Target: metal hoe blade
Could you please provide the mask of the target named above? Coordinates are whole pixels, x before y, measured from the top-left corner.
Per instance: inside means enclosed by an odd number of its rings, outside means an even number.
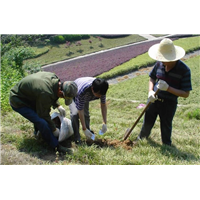
[[[127,137],[129,134],[130,128],[128,128],[125,133],[124,136],[124,138],[128,138]],[[124,139],[124,140],[125,140],[126,139]]]

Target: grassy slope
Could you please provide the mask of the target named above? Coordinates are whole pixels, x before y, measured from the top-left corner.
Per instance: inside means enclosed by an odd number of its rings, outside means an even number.
[[[121,162],[125,164],[129,157],[129,162],[136,164],[200,164],[199,159],[200,146],[199,144],[200,138],[199,134],[200,130],[199,120],[195,119],[188,120],[188,113],[193,113],[200,108],[197,102],[199,102],[199,87],[200,83],[199,78],[200,74],[199,67],[199,62],[200,56],[190,59],[186,63],[191,67],[193,90],[189,98],[185,99],[183,98],[179,98],[179,104],[185,105],[178,107],[173,124],[173,134],[172,138],[173,142],[176,147],[170,148],[163,147],[161,143],[159,125],[159,118],[157,121],[151,135],[151,141],[148,143],[147,141],[143,141],[135,148],[130,152],[123,154],[124,157]],[[108,106],[108,114],[109,130],[105,137],[106,138],[116,138],[118,139],[123,138],[126,128],[130,127],[138,117],[141,112],[137,107],[139,103],[131,103],[130,100],[139,100],[143,103],[145,103],[146,99],[148,83],[148,75],[143,75],[127,81],[114,85],[109,89],[108,98],[109,105]],[[135,139],[139,133],[142,125],[142,119],[140,121],[134,130],[130,138]],[[97,116],[99,111],[94,105],[91,105],[92,109],[92,116]],[[97,117],[93,117],[96,121],[101,122],[101,120]],[[93,126],[98,126],[97,122]],[[118,159],[117,154],[114,158]],[[115,98],[118,100],[113,100]]]
[[[199,134],[200,130],[199,120],[194,118],[188,119],[188,112],[192,113],[200,107],[197,102],[199,102],[199,78],[200,74],[199,67],[199,62],[200,56],[190,59],[186,62],[191,69],[192,77],[193,91],[188,99],[179,98],[179,104],[185,105],[178,108],[174,119],[172,140],[175,147],[166,147],[161,144],[159,124],[159,118],[156,122],[149,141],[145,140],[137,144],[133,149],[128,151],[120,147],[116,148],[110,147],[98,148],[94,145],[90,146],[84,145],[79,147],[75,147],[75,151],[74,155],[70,156],[56,158],[56,154],[52,151],[44,144],[35,140],[32,135],[32,124],[14,112],[8,113],[4,118],[1,138],[3,146],[2,155],[2,164],[99,164],[110,165],[139,164],[146,165],[155,164],[159,165],[164,164],[172,164],[187,165],[200,164],[200,146],[199,144],[200,138]],[[141,112],[141,110],[136,108],[139,103],[130,102],[130,100],[140,100],[142,104],[146,102],[148,82],[148,75],[142,75],[130,80],[111,86],[108,93],[108,132],[102,136],[97,136],[97,138],[112,139],[122,140],[126,129],[132,125]],[[92,129],[97,133],[101,126],[102,121],[100,111],[100,106],[98,100],[90,103],[91,123]],[[142,125],[142,118],[129,138],[133,141],[138,135]],[[67,113],[69,117],[69,109],[65,106]],[[65,102],[61,101],[62,105]]]
[[[146,39],[138,35],[130,35],[125,37],[118,39],[120,38],[115,38],[111,39],[107,38],[102,38],[102,41],[99,41],[99,39],[92,36],[91,37],[90,39],[85,40],[81,40],[82,45],[80,47],[75,45],[76,44],[72,44],[72,47],[68,48],[66,48],[66,44],[47,46],[48,47],[43,47],[33,48],[37,52],[35,53],[40,53],[43,48],[45,52],[47,48],[49,49],[48,53],[45,54],[37,58],[27,60],[23,63],[34,63],[32,62],[38,63],[42,65],[44,65],[56,62],[63,60],[67,60],[67,59],[95,52],[120,46],[128,44],[146,40]],[[92,44],[89,43],[89,40],[91,40]],[[69,55],[69,51],[71,52]]]

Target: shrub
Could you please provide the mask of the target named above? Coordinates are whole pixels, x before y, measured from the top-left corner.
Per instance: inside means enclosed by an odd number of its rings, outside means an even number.
[[[86,34],[82,35],[78,34],[72,34],[74,35],[70,34],[65,34],[67,35],[62,35],[64,38],[66,43],[66,41],[74,42],[72,41],[77,41],[83,39],[89,39],[90,37],[90,35]]]
[[[71,41],[69,42],[73,41],[73,36],[71,35],[63,35],[63,36],[66,42],[67,41]]]
[[[86,34],[85,35],[81,35],[82,39],[89,39],[90,37],[90,35]]]
[[[82,39],[82,36],[78,34],[73,34],[75,35],[61,35],[64,37],[65,41],[71,41],[69,42],[77,41]]]
[[[11,65],[11,62],[7,59],[2,59],[1,62],[1,85],[0,83],[1,89],[0,87],[1,93],[1,111],[7,111],[11,110],[11,108],[9,104],[9,96],[10,90],[22,77],[20,73],[19,73],[17,69],[13,69],[10,65]]]
[[[189,111],[187,114],[187,116],[189,119],[193,119],[194,118],[198,120],[200,120],[200,109],[198,108],[192,111]]]
[[[81,40],[82,39],[81,35],[77,34],[76,35],[72,35],[73,40],[76,41]]]
[[[65,43],[65,38],[61,35],[56,35],[55,37],[54,35],[53,42],[60,44]]]
[[[24,71],[22,65],[23,67],[23,61],[28,58],[33,56],[34,54],[33,49],[32,49],[28,47],[27,48],[21,47],[16,47],[18,48],[13,48],[8,51],[6,51],[2,57],[2,59],[8,59],[6,60],[10,61],[9,66],[10,66],[14,69],[16,69],[23,77],[24,75]]]
[[[119,38],[129,36],[128,34],[121,34],[123,35],[115,34],[104,34],[99,36],[102,36],[100,37],[107,38]]]

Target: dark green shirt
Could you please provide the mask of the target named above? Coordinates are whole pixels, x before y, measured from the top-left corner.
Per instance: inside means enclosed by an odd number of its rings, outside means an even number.
[[[176,65],[168,72],[165,71],[165,67],[162,62],[157,62],[152,70],[149,75],[150,77],[158,82],[158,80],[163,80],[167,82],[170,87],[171,85],[171,87],[185,91],[189,91],[192,90],[191,77],[191,73],[190,69],[185,63],[180,60],[179,59],[176,63]],[[158,96],[160,98],[170,100],[177,102],[178,96],[175,95],[166,91],[159,91]]]
[[[40,72],[27,76],[24,78],[10,90],[10,103],[13,107],[17,108],[24,107],[29,107],[34,109],[39,116],[47,121],[53,132],[56,128],[50,117],[51,105],[54,109],[56,108],[60,105],[57,94],[59,85],[59,79],[54,73],[48,72]]]

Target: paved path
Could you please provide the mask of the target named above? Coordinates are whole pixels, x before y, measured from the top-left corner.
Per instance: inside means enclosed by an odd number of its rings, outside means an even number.
[[[141,36],[149,40],[155,40],[157,38],[149,34],[138,34]]]

